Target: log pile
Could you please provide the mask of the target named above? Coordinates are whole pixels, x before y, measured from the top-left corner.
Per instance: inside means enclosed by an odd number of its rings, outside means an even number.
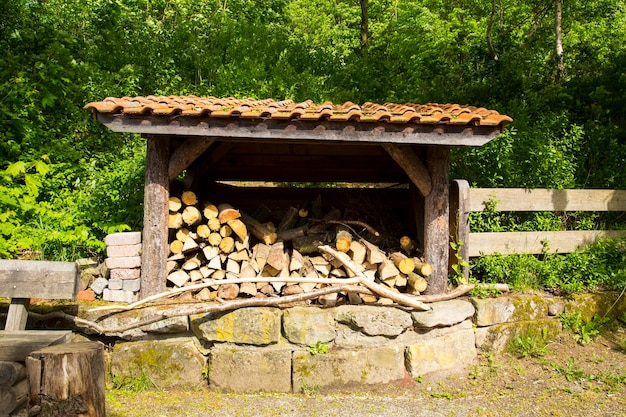
[[[0,361],[0,416],[8,416],[27,415],[26,408],[28,400],[29,385],[26,376],[26,369],[23,363],[8,361]]]
[[[313,201],[308,209],[288,207],[276,223],[267,221],[269,209],[259,210],[251,215],[226,204],[200,203],[193,192],[187,191],[169,199],[169,256],[167,260],[167,274],[168,286],[178,288],[208,284],[193,295],[198,300],[231,300],[238,298],[288,296],[310,292],[358,275],[383,286],[394,292],[418,295],[426,289],[433,268],[415,255],[414,241],[405,236],[398,241],[398,249],[387,253],[360,234],[376,237],[379,233],[366,223],[356,220],[343,220],[341,211],[334,208],[322,214],[320,201]],[[347,292],[326,294],[316,301],[323,305],[334,305],[340,302],[359,303],[389,303],[391,299],[374,295]],[[326,245],[334,248],[334,255],[319,248]],[[346,262],[355,265],[356,271],[346,267]]]

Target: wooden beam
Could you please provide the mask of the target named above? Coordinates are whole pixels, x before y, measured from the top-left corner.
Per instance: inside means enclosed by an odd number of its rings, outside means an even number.
[[[46,299],[69,299],[74,297],[78,290],[79,274],[78,268],[75,263],[69,262],[18,260],[0,260],[0,296],[11,298],[29,298],[34,297]]]
[[[143,115],[115,115],[96,113],[97,120],[114,131],[161,135],[211,136],[223,139],[286,140],[301,141],[341,141],[367,143],[421,144],[455,146],[483,146],[501,133],[502,126],[439,125],[406,124],[321,121],[309,122],[297,120],[293,121],[229,119],[189,116],[166,117]]]
[[[144,217],[140,299],[165,291],[166,283],[166,260],[168,255],[167,232],[169,185],[169,177],[168,173],[170,149],[170,137],[147,135],[144,196]]]
[[[176,149],[172,154],[169,161],[168,173],[169,181],[173,181],[181,172],[187,168],[215,142],[216,138],[206,137],[191,137],[185,139],[181,146]]]
[[[47,346],[69,342],[72,336],[72,331],[68,330],[23,330],[21,331],[0,331],[0,361],[16,361],[23,362],[31,352]]]
[[[424,255],[425,261],[433,266],[433,273],[428,278],[428,287],[425,294],[442,294],[446,292],[448,279],[449,243],[449,161],[450,151],[448,147],[441,147],[431,146],[426,149],[426,162],[431,179],[432,191],[424,197]]]
[[[548,248],[548,253],[570,253],[580,248],[593,243],[600,239],[613,238],[613,239],[626,236],[626,231],[610,231],[593,230],[589,231],[559,231],[551,232],[547,231],[531,232],[497,232],[469,233],[468,256],[473,257],[484,255],[500,254],[504,255],[511,254],[541,254]]]
[[[410,147],[404,146],[404,147],[393,144],[383,144],[382,146],[385,150],[405,172],[411,181],[423,196],[431,195],[432,187],[431,175],[428,169],[421,160]]]
[[[485,203],[492,199],[496,201],[496,210],[501,211],[626,211],[626,190],[575,189],[531,189],[509,188],[471,188],[470,193],[470,211],[484,211]]]

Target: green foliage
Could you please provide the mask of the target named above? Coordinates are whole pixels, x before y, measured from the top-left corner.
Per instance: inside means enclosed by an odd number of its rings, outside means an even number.
[[[544,327],[541,332],[532,331],[526,334],[515,337],[511,342],[509,348],[511,352],[521,357],[541,357],[547,353],[547,346],[549,342],[546,329]]]
[[[306,348],[307,350],[311,355],[324,354],[328,353],[330,348],[330,343],[328,342],[324,342],[318,341],[314,344],[308,345]]]
[[[519,290],[542,288],[574,293],[601,288],[613,290],[618,290],[626,286],[626,239],[605,239],[572,253],[562,255],[546,252],[542,256],[526,255],[497,255],[483,256],[473,260],[472,270],[474,278],[486,283],[507,283],[511,288]]]
[[[571,313],[562,313],[560,316],[561,323],[565,329],[569,329],[573,334],[574,339],[580,344],[584,344],[589,343],[595,340],[611,320],[607,317],[595,316],[589,320],[582,319],[582,313],[579,311],[575,311]]]
[[[112,388],[116,390],[123,390],[133,392],[141,392],[153,390],[157,388],[153,381],[143,372],[136,375],[126,377],[122,377],[118,375],[113,375],[111,382]]]

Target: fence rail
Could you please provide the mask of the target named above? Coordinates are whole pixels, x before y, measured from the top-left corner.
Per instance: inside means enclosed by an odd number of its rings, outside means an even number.
[[[450,229],[457,242],[463,242],[457,255],[466,261],[471,257],[494,254],[541,254],[547,245],[551,253],[569,253],[603,238],[614,238],[626,235],[626,231],[604,231],[606,230],[539,232],[500,232],[470,233],[469,212],[482,212],[495,203],[495,208],[499,211],[515,212],[544,211],[564,212],[569,211],[626,211],[626,190],[576,189],[563,190],[549,189],[493,188],[471,188],[466,180],[454,180],[450,188]],[[456,262],[456,255],[451,253],[451,263]]]

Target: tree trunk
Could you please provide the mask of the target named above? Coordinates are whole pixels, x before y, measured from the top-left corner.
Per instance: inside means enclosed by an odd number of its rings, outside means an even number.
[[[556,81],[559,82],[563,79],[565,75],[564,54],[563,50],[562,31],[562,0],[555,0],[555,36],[556,56],[557,66]]]
[[[368,30],[368,0],[360,0],[361,13],[360,36],[360,46],[362,52],[367,48],[369,35]]]

